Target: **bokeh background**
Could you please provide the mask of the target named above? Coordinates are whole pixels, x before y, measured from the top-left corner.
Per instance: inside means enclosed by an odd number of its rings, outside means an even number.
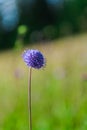
[[[45,68],[41,70],[37,70],[33,69],[32,76],[32,114],[33,130],[87,130],[87,0],[0,0],[0,130],[29,130],[28,109],[28,68],[23,61],[22,56],[23,51],[28,48],[31,49],[31,48],[40,50],[46,58],[47,64]]]

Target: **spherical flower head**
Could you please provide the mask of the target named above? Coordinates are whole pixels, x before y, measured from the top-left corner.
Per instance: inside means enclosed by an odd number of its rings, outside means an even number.
[[[39,69],[45,66],[45,59],[43,55],[40,51],[36,50],[29,50],[31,49],[24,51],[23,55],[23,59],[27,66],[30,67],[37,69]]]

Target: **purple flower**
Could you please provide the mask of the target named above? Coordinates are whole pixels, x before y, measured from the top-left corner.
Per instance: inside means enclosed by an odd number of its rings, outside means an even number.
[[[37,69],[39,69],[45,66],[45,59],[43,55],[40,51],[36,50],[27,50],[25,51],[24,51],[23,55],[23,59],[27,66],[30,67]]]

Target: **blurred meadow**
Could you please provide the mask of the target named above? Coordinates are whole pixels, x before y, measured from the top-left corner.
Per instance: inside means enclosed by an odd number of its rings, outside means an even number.
[[[24,47],[19,50],[14,49],[12,50],[0,52],[0,108],[0,130],[28,130],[28,104],[27,106],[28,98],[27,92],[28,86],[27,88],[28,78],[28,67],[26,67],[24,62],[23,61],[21,56],[23,52],[26,48],[30,48],[39,49],[45,55],[47,63],[46,68],[45,68],[41,70],[34,70],[33,68],[32,79],[32,114],[33,130],[87,130],[87,42],[87,35],[85,32],[85,34],[74,36],[69,37],[53,41],[49,43],[43,44],[43,42],[36,45],[37,44],[29,45]]]

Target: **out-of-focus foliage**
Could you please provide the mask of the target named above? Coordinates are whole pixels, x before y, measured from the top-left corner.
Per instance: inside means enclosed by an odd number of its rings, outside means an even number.
[[[87,32],[86,34],[68,38],[62,39],[55,42],[51,42],[51,45],[47,44],[35,45],[28,46],[28,48],[36,48],[40,50],[45,55],[47,59],[47,63],[46,67],[44,71],[43,70],[37,71],[38,70],[33,70],[32,77],[32,126],[33,130],[87,130]],[[24,48],[22,50],[14,51],[7,51],[0,53],[0,78],[1,76],[0,85],[0,130],[29,130],[28,105],[28,69],[20,56],[23,52]]]
[[[18,38],[19,37],[18,28],[22,25],[26,26],[27,30],[24,35],[23,34],[22,40],[26,42],[23,43],[36,42],[46,40],[50,40],[63,36],[71,35],[76,33],[86,31],[87,29],[87,0],[0,0],[0,48],[9,48],[14,47],[16,38]]]

